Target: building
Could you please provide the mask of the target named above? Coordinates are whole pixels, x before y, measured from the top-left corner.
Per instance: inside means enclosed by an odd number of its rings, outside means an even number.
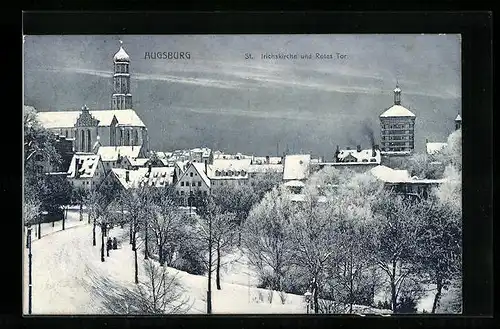
[[[318,171],[326,167],[333,167],[339,169],[349,169],[358,172],[365,172],[381,164],[381,152],[378,147],[378,145],[373,145],[371,149],[362,149],[361,145],[357,145],[356,149],[349,149],[351,148],[341,149],[337,148],[334,155],[333,162],[324,162],[312,163],[311,166],[313,171]]]
[[[410,154],[414,149],[414,127],[416,115],[405,107],[401,105],[401,90],[398,85],[394,90],[394,104],[380,115],[381,133],[381,147],[382,155],[401,155]]]
[[[211,187],[211,182],[206,173],[208,164],[207,163],[189,162],[185,164],[179,164],[183,167],[175,168],[173,169],[174,175],[180,175],[175,178],[176,181],[175,186],[177,195],[182,204],[187,205],[193,205],[194,203],[195,197],[204,197],[209,195]],[[172,168],[171,166],[166,168]]]
[[[113,168],[120,168],[131,169],[134,167],[132,162],[139,157],[144,155],[143,148],[140,146],[100,146],[97,150],[97,154],[101,156],[101,160],[107,172]]]
[[[173,185],[173,167],[146,167],[144,168],[140,168],[136,170],[132,170],[121,168],[113,168],[107,176],[103,183],[105,185],[109,186],[116,183],[123,189],[131,189],[143,186],[156,187],[167,187]]]
[[[230,185],[240,185],[248,183],[251,159],[214,159],[212,164],[207,166],[207,175],[211,182],[211,189],[215,189],[219,187]]]
[[[121,46],[113,58],[114,71],[113,80],[114,89],[111,98],[111,110],[90,110],[87,106],[83,106],[81,111],[61,111],[37,112],[37,118],[41,125],[53,132],[74,139],[74,151],[92,153],[98,140],[100,146],[142,146],[148,152],[149,144],[147,128],[143,122],[132,108],[132,96],[130,92],[130,58]]]
[[[41,173],[67,172],[74,154],[73,144],[74,140],[70,138],[66,138],[65,136],[60,136],[56,134],[55,142],[54,146],[56,150],[60,157],[61,162],[56,166],[50,163],[49,159],[46,158],[43,154],[39,153],[34,156],[35,165],[36,170]]]
[[[286,182],[295,180],[304,182],[309,176],[311,172],[311,168],[310,164],[311,160],[311,155],[307,154],[301,154],[299,155],[286,155],[284,159],[283,180]]]
[[[461,129],[462,125],[462,119],[459,113],[455,119],[455,130],[457,130]]]
[[[99,155],[84,153],[76,153],[73,157],[67,173],[67,178],[74,188],[82,188],[88,190],[90,190],[100,185],[100,184],[105,178],[106,174],[104,166]]]
[[[384,187],[393,191],[398,194],[413,197],[427,197],[431,191],[431,189],[438,186],[446,181],[446,179],[418,179],[410,176],[407,170],[397,170],[381,165],[370,170],[371,175],[384,182]]]

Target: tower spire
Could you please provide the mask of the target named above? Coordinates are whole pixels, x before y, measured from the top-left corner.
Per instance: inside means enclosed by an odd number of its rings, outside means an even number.
[[[132,109],[132,96],[130,90],[130,74],[129,70],[130,64],[130,57],[123,48],[123,42],[120,38],[119,42],[120,44],[120,48],[113,58],[114,66],[113,85],[112,104],[112,109],[116,110],[123,109]]]
[[[396,83],[396,88],[394,90],[394,104],[396,105],[400,105],[401,103],[401,90],[399,86],[398,79]]]

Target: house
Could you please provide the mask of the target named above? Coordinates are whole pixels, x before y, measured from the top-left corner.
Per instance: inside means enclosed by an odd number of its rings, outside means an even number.
[[[436,187],[445,182],[446,182],[446,179],[419,179],[415,177],[410,177],[410,176],[407,170],[397,170],[381,165],[370,170],[370,173],[380,180],[384,182],[385,188],[393,190],[396,193],[414,197],[423,196],[424,198],[428,196],[431,188]]]
[[[212,164],[207,166],[207,175],[211,182],[211,189],[216,188],[227,185],[236,185],[247,184],[249,177],[249,171],[251,159],[214,159]]]
[[[334,167],[338,169],[349,169],[358,172],[364,172],[380,165],[382,160],[381,153],[377,145],[373,145],[371,149],[362,149],[361,145],[357,145],[356,149],[352,150],[348,148],[340,150],[338,145],[334,157],[334,162],[325,162],[311,163],[312,171],[318,171],[326,167]]]
[[[272,173],[280,174],[281,178],[283,175],[284,168],[283,164],[250,164],[248,168],[249,176],[250,178],[254,178],[265,175],[265,174]]]
[[[187,205],[192,205],[196,197],[205,196],[209,195],[211,186],[211,182],[206,174],[208,163],[191,162],[184,164],[177,164],[175,168],[169,167],[165,168],[172,168],[173,175],[178,177],[173,177],[177,195],[182,204]]]
[[[70,183],[76,188],[83,188],[87,190],[90,190],[96,187],[104,180],[106,173],[104,166],[99,155],[88,153],[76,153],[73,157],[67,173],[67,177]]]
[[[101,159],[107,172],[113,168],[123,168],[132,169],[132,160],[144,155],[143,147],[137,146],[100,146],[97,151],[97,154],[101,156]]]
[[[290,181],[294,180],[303,181],[308,178],[311,171],[310,165],[311,157],[309,154],[302,154],[298,155],[286,155],[284,160],[283,181]]]
[[[106,178],[105,182],[102,184],[108,185],[116,182],[120,186],[125,189],[137,188],[142,186],[157,187],[165,187],[173,185],[173,175],[174,171],[172,167],[146,167],[132,170],[121,168],[113,168]]]

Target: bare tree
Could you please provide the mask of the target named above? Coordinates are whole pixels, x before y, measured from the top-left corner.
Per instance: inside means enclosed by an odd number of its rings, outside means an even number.
[[[383,189],[383,184],[371,175],[365,173],[351,175],[348,180],[344,180],[339,186],[334,200],[337,222],[338,238],[333,242],[338,251],[337,266],[333,266],[334,274],[332,278],[338,283],[335,289],[341,297],[342,301],[347,304],[349,313],[353,313],[353,303],[358,302],[371,304],[373,300],[374,290],[373,280],[367,279],[373,276],[371,270],[374,264],[371,258],[372,234],[374,223],[371,205],[378,197]]]
[[[138,233],[140,230],[142,225],[147,221],[145,215],[148,213],[147,208],[151,207],[151,203],[147,202],[148,198],[143,195],[149,192],[145,186],[137,189],[123,190],[120,195],[121,203],[125,209],[130,229],[130,239],[132,247],[132,251],[134,252],[134,280],[137,285],[139,283],[138,272],[138,261],[137,257],[138,245]]]
[[[419,223],[415,213],[415,209],[416,205],[411,201],[404,198],[389,191],[379,194],[377,199],[373,204],[373,209],[377,224],[373,232],[375,236],[373,248],[373,259],[379,267],[386,275],[389,281],[391,296],[391,305],[393,313],[397,311],[398,302],[398,298],[406,280],[419,271],[416,260],[416,242],[418,237],[419,227]]]
[[[284,188],[280,187],[273,190],[264,196],[263,200],[253,208],[243,228],[243,237],[242,242],[250,263],[253,266],[259,271],[261,278],[270,270],[273,278],[273,288],[279,290],[282,285],[286,270],[291,266],[291,256],[292,243],[287,235],[290,228],[290,221],[294,211],[291,199],[288,191]]]
[[[144,262],[144,270],[145,274],[141,283],[131,289],[120,285],[112,281],[106,277],[94,277],[90,282],[87,280],[82,280],[82,285],[85,285],[92,295],[103,302],[104,309],[113,314],[125,315],[158,314],[183,314],[188,312],[192,306],[188,299],[184,294],[183,289],[176,275],[168,273],[166,268],[157,265],[151,259]]]
[[[221,214],[217,214],[214,218],[212,225],[212,237],[217,259],[216,268],[216,286],[218,290],[221,290],[221,276],[220,274],[222,265],[222,257],[226,254],[231,252],[234,248],[236,246],[238,227],[236,223],[236,216],[232,213],[225,213]]]
[[[166,250],[173,251],[180,246],[181,241],[185,236],[185,229],[184,231],[185,222],[184,217],[177,207],[175,202],[169,193],[161,193],[152,212],[150,223],[151,230],[154,236],[159,257],[159,262],[162,267],[165,263]]]
[[[438,308],[443,291],[448,289],[453,283],[454,279],[460,276],[462,261],[462,229],[461,206],[457,199],[459,199],[460,189],[448,187],[454,182],[447,182],[435,190],[430,199],[423,201],[419,212],[422,222],[417,240],[419,261],[427,278],[428,282],[436,285],[436,291],[431,312],[435,313]],[[449,192],[458,194],[457,195],[445,196]]]
[[[333,247],[338,237],[338,233],[336,227],[336,216],[332,203],[320,203],[315,195],[306,195],[306,199],[292,217],[291,228],[288,232],[288,236],[293,245],[291,248],[292,263],[306,271],[310,276],[312,280],[312,293],[314,309],[315,313],[319,313],[319,298],[329,263],[336,262],[337,254],[337,249]],[[281,286],[277,287],[281,290]]]
[[[133,307],[138,313],[147,314],[163,314],[167,313],[172,314],[186,313],[190,309],[189,300],[183,297],[182,288],[176,276],[168,274],[165,267],[156,265],[154,261],[150,260],[144,260],[145,281],[137,286],[137,291],[135,295],[136,299]]]

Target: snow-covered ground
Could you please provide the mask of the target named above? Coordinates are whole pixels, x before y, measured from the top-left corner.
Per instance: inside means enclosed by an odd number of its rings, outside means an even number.
[[[110,250],[110,256],[105,258],[105,263],[100,260],[100,228],[96,229],[96,246],[92,246],[92,225],[87,223],[87,216],[79,222],[78,210],[70,211],[65,231],[61,231],[61,223],[56,223],[53,231],[50,223],[42,227],[42,239],[33,238],[32,249],[33,299],[32,310],[33,314],[107,314],[111,313],[109,306],[116,299],[117,291],[134,288],[134,263],[133,252],[128,241],[128,226],[122,229],[117,227],[110,230],[109,237],[116,237],[120,241],[118,250]],[[300,295],[286,294],[286,302],[282,303],[279,293],[257,288],[257,277],[249,267],[245,256],[239,251],[224,259],[227,263],[222,272],[222,290],[216,290],[215,279],[212,284],[212,301],[214,313],[306,313],[304,297]],[[192,306],[188,313],[206,313],[206,300],[207,278],[168,268],[168,273],[176,275],[184,291],[184,295]],[[24,267],[24,288],[23,295],[24,313],[28,312],[28,250],[24,248],[25,252]],[[142,261],[145,255],[139,252],[139,281],[143,274]],[[268,301],[272,292],[272,304]],[[423,308],[430,310],[426,303]],[[372,309],[364,311],[377,312]]]
[[[82,225],[87,224],[88,220],[88,216],[84,210],[83,215],[83,219],[84,220],[80,221],[79,208],[77,207],[71,207],[68,209],[67,218],[65,221],[65,229],[68,229]],[[62,220],[52,223],[41,223],[41,237],[58,232],[62,230]],[[38,225],[32,225],[32,241],[38,239]]]

